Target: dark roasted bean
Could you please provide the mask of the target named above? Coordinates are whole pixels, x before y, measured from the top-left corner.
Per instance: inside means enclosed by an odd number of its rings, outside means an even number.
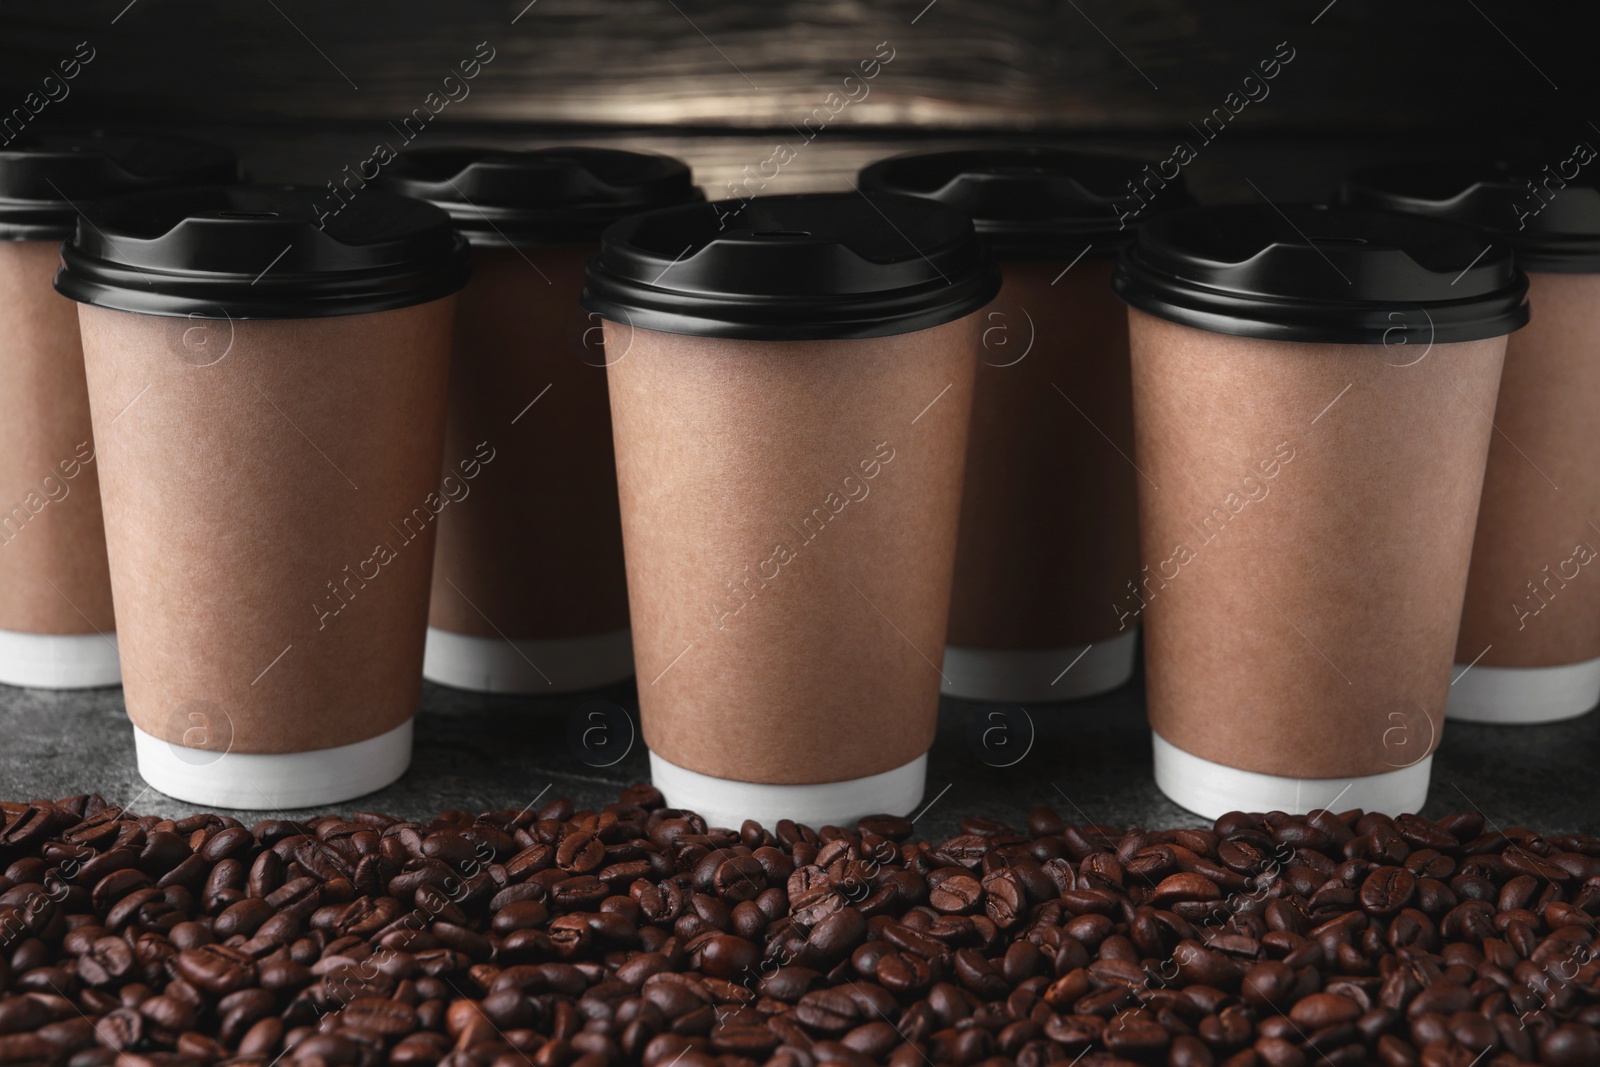
[[[1592,915],[1600,912],[1600,841],[1580,834],[1544,838],[1520,828],[1485,833],[1482,817],[1225,815],[1209,830],[1151,831],[1066,825],[1048,808],[1029,814],[1027,837],[991,819],[964,818],[959,836],[932,845],[913,841],[909,820],[877,815],[850,827],[710,828],[644,786],[623,803],[579,813],[570,802],[408,823],[373,814],[264,822],[249,831],[220,816],[138,820],[93,799],[0,807],[0,843],[11,857],[0,881],[0,1061],[88,1067],[163,1067],[170,1061],[360,1067],[383,1061],[427,1067],[574,1067],[738,1064],[997,1063],[1042,1067],[1057,1059],[1202,1067],[1304,1067],[1364,1062],[1409,1067],[1600,1062],[1600,960],[1592,960]]]

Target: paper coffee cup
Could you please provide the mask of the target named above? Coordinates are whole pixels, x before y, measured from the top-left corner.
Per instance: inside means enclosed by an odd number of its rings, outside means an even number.
[[[596,148],[556,148],[514,152],[442,147],[406,152],[386,170],[385,186],[447,210],[473,248],[473,279],[459,297],[445,452],[445,477],[454,480],[460,500],[439,517],[424,677],[452,687],[493,692],[558,693],[610,685],[631,676],[633,668],[602,326],[579,307],[585,268],[606,225],[638,211],[704,200],[685,165],[668,157]]]
[[[982,349],[977,375],[945,664],[945,694],[970,700],[1048,702],[1088,696],[1124,685],[1134,671],[1137,624],[1110,610],[1137,569],[1137,497],[1125,308],[1109,289],[1113,258],[1141,218],[1193,204],[1180,177],[1164,181],[1143,160],[1039,148],[952,151],[903,156],[875,163],[860,173],[861,188],[931,198],[968,212],[981,238],[1001,262],[1004,283],[997,299],[982,312]],[[1143,180],[1150,184],[1148,201],[1132,195]]]
[[[50,134],[23,138],[0,150],[0,308],[4,309],[8,342],[0,367],[0,684],[63,689],[117,685],[120,675],[96,463],[76,307],[51,290],[61,241],[72,234],[79,211],[108,196],[131,191],[231,179],[237,167],[226,149],[175,138],[126,137],[103,134]]]
[[[1429,761],[1439,737],[1507,334],[1527,321],[1526,286],[1505,245],[1450,223],[1382,212],[1260,204],[1198,209],[1151,221],[1119,261],[1115,288],[1128,301],[1141,500],[1142,572],[1123,600],[1141,618],[1157,783],[1177,803],[1209,818],[1231,810],[1416,810],[1426,797]]]
[[[1532,322],[1509,341],[1487,466],[1448,706],[1449,717],[1464,721],[1512,724],[1556,721],[1582,715],[1600,703],[1600,570],[1588,567],[1600,556],[1600,415],[1593,404],[1600,388],[1600,188],[1593,176],[1555,174],[1543,162],[1478,160],[1399,164],[1362,170],[1347,178],[1342,199],[1355,203],[1440,217],[1471,224],[1511,244],[1518,265],[1528,272]]]
[[[449,505],[439,474],[454,293],[466,280],[468,251],[442,211],[371,189],[338,206],[314,188],[239,185],[108,200],[65,246],[56,288],[79,303],[128,708],[142,775],[154,788],[193,803],[265,810],[345,801],[394,781],[410,761],[410,722],[418,701],[435,519]]]
[[[693,808],[719,825],[735,825],[755,810],[816,824],[841,823],[874,811],[910,812],[921,797],[924,760],[934,732],[979,321],[973,314],[993,297],[999,282],[966,217],[942,205],[903,198],[845,194],[763,198],[657,211],[614,225],[590,269],[584,306],[604,317],[642,723],[656,781],[673,806]]]

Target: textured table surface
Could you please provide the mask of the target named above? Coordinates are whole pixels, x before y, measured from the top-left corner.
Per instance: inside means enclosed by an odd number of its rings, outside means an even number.
[[[919,831],[933,838],[953,833],[961,816],[984,815],[1020,826],[1032,806],[1053,805],[1067,820],[1121,826],[1170,827],[1203,823],[1165,799],[1154,786],[1140,682],[1116,692],[1078,703],[1029,706],[1025,713],[951,700],[943,701]],[[492,697],[424,685],[412,769],[400,782],[374,795],[326,810],[373,810],[420,818],[448,809],[479,811],[527,805],[537,797],[569,796],[582,808],[613,800],[619,787],[648,778],[646,751],[638,735],[635,689],[630,683],[593,693],[553,698]],[[1600,759],[1600,721],[1592,714],[1568,723],[1536,727],[1449,726],[1437,754],[1426,815],[1477,808],[1497,828],[1524,825],[1546,832],[1600,832],[1600,808],[1594,778]],[[148,789],[135,771],[132,736],[119,689],[51,692],[0,687],[0,799],[25,800],[95,791],[138,812],[177,816],[199,809]],[[281,812],[236,813],[246,824]]]
[[[997,718],[983,705],[944,700],[919,831],[935,837],[953,832],[960,816],[979,814],[1021,825],[1029,808],[1050,804],[1070,821],[1153,827],[1198,825],[1203,821],[1170,803],[1154,787],[1140,682],[1095,700],[1009,711]],[[424,685],[411,772],[395,786],[334,810],[376,810],[416,818],[452,808],[474,811],[527,805],[544,790],[592,807],[614,798],[617,788],[649,777],[632,683],[608,690],[561,698],[497,698]],[[1568,723],[1541,727],[1450,726],[1435,760],[1427,814],[1477,808],[1498,828],[1524,824],[1545,832],[1600,831],[1600,804],[1593,779],[1600,764],[1600,723],[1593,714]],[[0,798],[14,801],[92,791],[138,811],[180,816],[198,809],[147,789],[134,767],[132,736],[118,690],[59,693],[0,687]],[[1191,186],[1206,201],[1269,195],[1275,202],[1323,196],[1352,165],[1420,151],[1420,143],[1373,144],[1330,138],[1252,138],[1242,135],[1189,167]],[[768,149],[762,135],[712,137],[640,132],[492,131],[462,126],[439,136],[445,141],[520,144],[587,142],[674,152],[693,162],[698,181],[715,192]],[[182,130],[237,144],[257,179],[321,182],[371,140],[361,125],[320,132],[297,128]],[[867,161],[910,148],[948,147],[943,139],[893,142],[841,134],[818,143],[775,193],[840,188]],[[1140,152],[1161,147],[1154,141],[1092,145]],[[246,823],[275,812],[240,813]]]

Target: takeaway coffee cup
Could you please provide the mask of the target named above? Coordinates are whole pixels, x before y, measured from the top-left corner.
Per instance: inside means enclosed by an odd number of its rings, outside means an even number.
[[[347,800],[390,783],[407,767],[420,677],[435,520],[447,505],[439,470],[454,297],[468,275],[468,247],[436,207],[367,189],[332,213],[316,188],[285,186],[215,186],[110,200],[94,211],[64,248],[56,289],[78,301],[128,705],[141,775],[156,789],[194,804],[283,809]]]
[[[1581,145],[1542,164],[1526,161],[1445,161],[1377,167],[1352,174],[1345,184],[1344,199],[1360,205],[1421,213],[1474,225],[1511,245],[1519,266],[1528,273],[1532,322],[1509,340],[1472,557],[1447,714],[1454,720],[1508,724],[1556,721],[1583,714],[1600,703],[1600,567],[1593,566],[1600,551],[1600,303],[1600,187],[1592,172],[1594,149]]]
[[[1261,203],[1190,210],[1148,222],[1118,263],[1114,287],[1129,302],[1137,459],[1141,472],[1141,575],[1127,602],[1144,624],[1146,680],[1158,786],[1180,805],[1210,818],[1235,809],[1416,811],[1424,801],[1443,715],[1507,334],[1527,322],[1526,283],[1505,244],[1448,222],[1384,212]]]
[[[1133,675],[1137,624],[1119,605],[1138,570],[1137,512],[1126,309],[1109,290],[1113,259],[1141,217],[1193,204],[1180,177],[1166,181],[1142,160],[1027,147],[943,152],[886,159],[861,172],[861,188],[931,198],[965,210],[1000,262],[1004,283],[996,301],[985,309],[944,669],[946,694],[973,700],[1036,702],[1088,696],[1121,686]]]
[[[231,151],[184,139],[81,133],[26,136],[0,150],[0,304],[6,323],[6,348],[0,359],[0,683],[60,689],[116,685],[120,678],[96,461],[75,306],[50,290],[62,241],[72,234],[79,211],[107,196],[145,189],[233,180],[237,166]]]
[[[587,689],[622,681],[634,672],[601,324],[578,307],[585,267],[607,225],[638,211],[703,200],[686,165],[666,157],[605,149],[572,147],[513,152],[455,148],[407,151],[386,170],[387,187],[446,209],[473,247],[473,279],[459,298],[445,448],[445,472],[458,502],[440,514],[424,675],[429,681],[470,690],[547,693]]]
[[[979,321],[974,313],[994,296],[999,281],[966,216],[941,204],[907,198],[842,194],[773,197],[675,208],[634,217],[609,228],[590,270],[583,306],[603,316],[642,723],[655,783],[673,806],[694,808],[719,825],[790,818],[826,825],[874,812],[910,812],[923,794],[926,755],[934,732]]]

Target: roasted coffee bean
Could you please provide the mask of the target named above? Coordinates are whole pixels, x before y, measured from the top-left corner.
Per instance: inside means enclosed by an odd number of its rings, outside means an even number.
[[[1361,884],[1360,895],[1361,907],[1370,914],[1384,916],[1392,915],[1408,905],[1415,894],[1417,882],[1416,876],[1403,867],[1380,867],[1369,873]]]
[[[755,944],[738,936],[718,933],[712,935],[700,948],[697,955],[698,967],[705,973],[714,977],[733,980],[750,979],[756,966],[761,961],[761,951]]]
[[[196,986],[219,996],[228,994],[252,984],[255,980],[254,961],[241,951],[217,943],[181,951],[174,957],[173,964],[180,975]]]
[[[1329,993],[1315,993],[1298,1001],[1290,1012],[1289,1017],[1295,1024],[1309,1031],[1343,1023],[1352,1023],[1361,1016],[1363,1009],[1358,1002],[1342,995]]]
[[[981,904],[984,891],[979,880],[967,874],[958,874],[945,879],[929,892],[928,900],[929,906],[942,913],[953,914],[964,914],[976,910]]]
[[[1180,901],[1195,902],[1220,901],[1223,893],[1216,882],[1200,874],[1186,872],[1168,876],[1158,884],[1147,899],[1147,903],[1153,907],[1166,907]]]
[[[824,1035],[838,1035],[846,1032],[863,1021],[861,1005],[844,990],[836,989],[825,989],[812,992],[802,997],[795,1009],[796,1018],[811,1031]]]
[[[426,1067],[532,1063],[537,1067],[768,1061],[786,1066],[1009,1062],[1028,1067],[1081,1056],[1086,1063],[1308,1067],[1312,1064],[1596,1063],[1600,1058],[1600,962],[1589,959],[1600,885],[1600,841],[1580,834],[1546,839],[1523,829],[1485,833],[1482,817],[1224,815],[1211,829],[1162,832],[1067,826],[1048,808],[1030,814],[1027,836],[991,819],[965,818],[958,837],[925,846],[906,819],[873,816],[854,827],[711,828],[644,787],[631,802],[579,813],[570,802],[408,823],[373,814],[241,826],[221,816],[139,820],[90,799],[0,807],[0,843],[11,857],[0,883],[0,1061],[83,1067],[155,1067],[172,1061],[360,1067],[383,1060]]]

